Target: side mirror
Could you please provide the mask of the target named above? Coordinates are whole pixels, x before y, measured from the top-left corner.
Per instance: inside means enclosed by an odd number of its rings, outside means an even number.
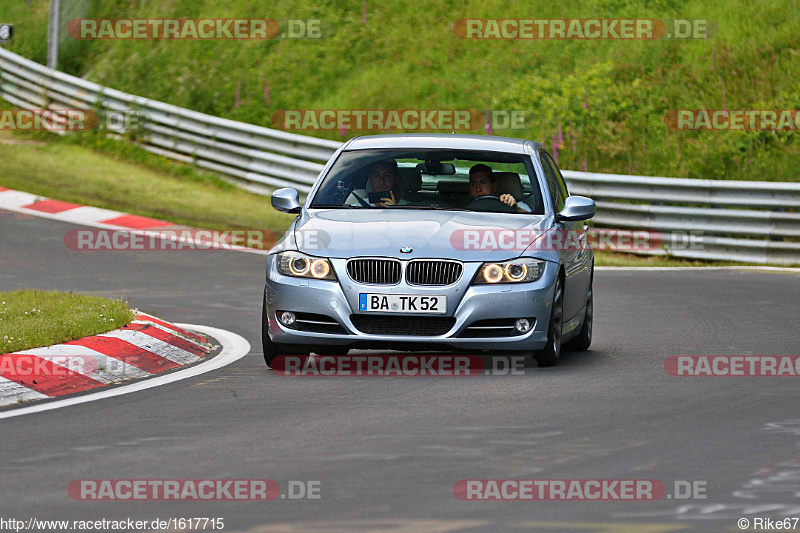
[[[556,216],[556,221],[579,221],[591,219],[596,214],[596,203],[591,199],[584,196],[569,196],[566,200],[563,208]]]
[[[282,188],[272,193],[271,202],[272,207],[278,211],[288,213],[300,213],[302,207],[299,201],[299,195],[297,190],[293,188]]]

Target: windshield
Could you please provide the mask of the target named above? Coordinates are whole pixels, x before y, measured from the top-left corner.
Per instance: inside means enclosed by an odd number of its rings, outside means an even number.
[[[481,211],[527,214],[544,214],[542,195],[529,157],[525,155],[457,150],[362,150],[342,152],[331,168],[313,199],[310,208],[377,209],[431,209]]]

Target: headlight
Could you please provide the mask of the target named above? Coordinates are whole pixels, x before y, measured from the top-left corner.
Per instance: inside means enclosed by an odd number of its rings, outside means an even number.
[[[522,258],[510,261],[497,263],[484,263],[475,278],[472,284],[520,283],[536,281],[542,276],[544,269],[544,261],[528,258]]]
[[[287,276],[328,280],[337,280],[327,259],[311,257],[299,252],[282,252],[277,254],[276,258],[278,271]]]

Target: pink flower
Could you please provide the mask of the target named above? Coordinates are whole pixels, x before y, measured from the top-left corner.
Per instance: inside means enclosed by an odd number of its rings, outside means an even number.
[[[553,157],[555,161],[556,164],[558,164],[558,151],[559,145],[558,140],[556,134],[553,134],[552,139],[552,147]]]

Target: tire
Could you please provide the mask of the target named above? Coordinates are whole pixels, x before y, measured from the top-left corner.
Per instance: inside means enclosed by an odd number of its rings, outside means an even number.
[[[586,312],[582,327],[578,335],[569,341],[564,345],[564,349],[571,351],[585,351],[589,349],[592,341],[593,319],[593,290],[592,288],[593,282],[590,281],[590,287],[587,295]]]
[[[282,354],[282,351],[277,343],[272,342],[269,336],[269,320],[267,314],[266,299],[266,295],[265,293],[262,305],[262,340],[264,359],[267,366],[271,366],[272,361],[278,356]]]
[[[538,363],[539,367],[548,367],[557,365],[560,360],[563,319],[563,284],[559,275],[556,281],[553,298],[551,314],[548,328],[547,341],[547,346],[542,350],[535,353],[534,357]]]
[[[269,336],[269,321],[267,313],[266,298],[265,293],[262,303],[262,342],[264,358],[266,364],[271,367],[271,364],[275,358],[281,355],[308,355],[307,347],[300,345],[286,345],[273,342]]]

